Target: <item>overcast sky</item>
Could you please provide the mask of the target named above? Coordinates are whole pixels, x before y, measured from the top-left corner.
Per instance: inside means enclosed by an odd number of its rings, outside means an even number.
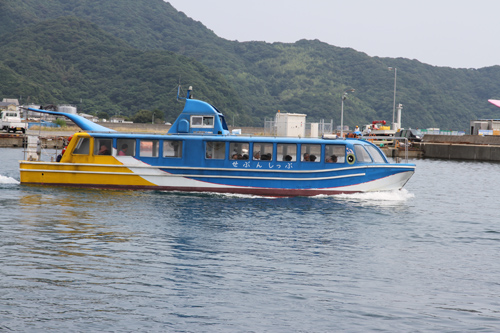
[[[241,41],[294,42],[301,39],[317,39],[334,46],[349,47],[372,56],[415,59],[427,64],[460,68],[478,68],[500,64],[500,0],[352,0],[348,1],[326,0],[165,0],[194,20],[199,21],[222,38]]]

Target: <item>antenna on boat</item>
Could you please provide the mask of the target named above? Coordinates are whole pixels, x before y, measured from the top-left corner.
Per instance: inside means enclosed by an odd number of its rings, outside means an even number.
[[[177,95],[177,101],[179,101],[179,99],[183,99],[180,97],[180,90],[181,86],[182,85],[178,84]]]
[[[180,89],[181,87],[179,83],[178,87],[177,96],[177,100],[182,99],[192,99],[193,97],[192,90],[194,89],[190,85],[187,91],[187,96],[185,98],[180,96]]]

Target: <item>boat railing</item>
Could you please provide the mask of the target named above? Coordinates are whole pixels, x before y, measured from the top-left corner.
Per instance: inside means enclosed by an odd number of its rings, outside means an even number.
[[[394,141],[395,140],[399,142],[400,141],[404,141],[405,154],[404,159],[405,157],[405,163],[408,163],[408,153],[409,143],[408,138],[404,137],[400,137],[390,136],[392,137],[384,136],[360,136],[359,139],[372,142],[374,140]],[[401,144],[399,144],[400,148]]]
[[[51,141],[55,140],[54,151],[49,152],[48,150],[47,138],[42,138],[41,136],[34,134],[25,134],[26,139],[23,143],[24,160],[31,161],[44,161],[43,157],[50,158],[51,162],[55,161],[60,151],[57,147],[63,145],[64,139],[60,137],[48,139]]]

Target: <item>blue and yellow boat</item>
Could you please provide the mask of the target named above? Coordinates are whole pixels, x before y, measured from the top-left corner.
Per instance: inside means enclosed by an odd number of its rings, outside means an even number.
[[[323,194],[330,195],[335,194],[402,189],[415,171],[415,164],[390,163],[380,149],[369,141],[354,139],[294,138],[232,135],[229,131],[222,113],[208,103],[190,98],[188,93],[183,111],[166,134],[133,134],[117,132],[89,121],[77,115],[29,108],[32,111],[66,116],[78,125],[83,131],[74,134],[59,162],[20,161],[20,178],[22,184],[119,189],[234,193],[273,196],[309,196]]]

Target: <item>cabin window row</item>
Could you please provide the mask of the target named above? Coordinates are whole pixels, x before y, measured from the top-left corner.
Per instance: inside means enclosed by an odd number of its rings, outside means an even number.
[[[298,161],[309,162],[344,163],[346,159],[346,149],[344,145],[322,144],[309,144],[263,143],[212,141],[205,141],[205,159],[253,160],[287,162],[294,162]],[[123,139],[116,139],[116,156],[162,157],[167,158],[183,158],[183,140]],[[386,163],[385,159],[374,146],[353,145],[357,162],[365,162]],[[93,155],[111,155],[111,147],[113,147],[113,139],[95,138]],[[76,155],[88,155],[90,150],[90,138],[81,138],[72,153]],[[225,153],[229,148],[228,154]]]
[[[276,152],[273,143],[255,143],[251,144],[248,142],[229,142],[229,153],[228,158],[231,160],[251,160],[294,162],[296,161],[311,162],[319,162],[324,161],[328,163],[345,163],[345,146],[341,145],[324,145],[324,151],[321,144],[301,144],[300,147],[296,144],[276,144]],[[210,141],[206,143],[205,157],[208,159],[226,159],[226,142]]]
[[[143,139],[139,141],[139,148],[138,152],[140,157],[160,157],[160,140],[153,140]],[[117,156],[136,156],[137,144],[137,140],[133,139],[117,139],[116,142]],[[163,145],[162,153],[163,157],[167,157],[182,158],[182,141],[178,140],[162,140]],[[111,147],[113,147],[113,139],[107,139],[95,138],[93,155],[111,155]],[[90,138],[80,138],[73,152],[76,155],[88,155],[90,150]]]

